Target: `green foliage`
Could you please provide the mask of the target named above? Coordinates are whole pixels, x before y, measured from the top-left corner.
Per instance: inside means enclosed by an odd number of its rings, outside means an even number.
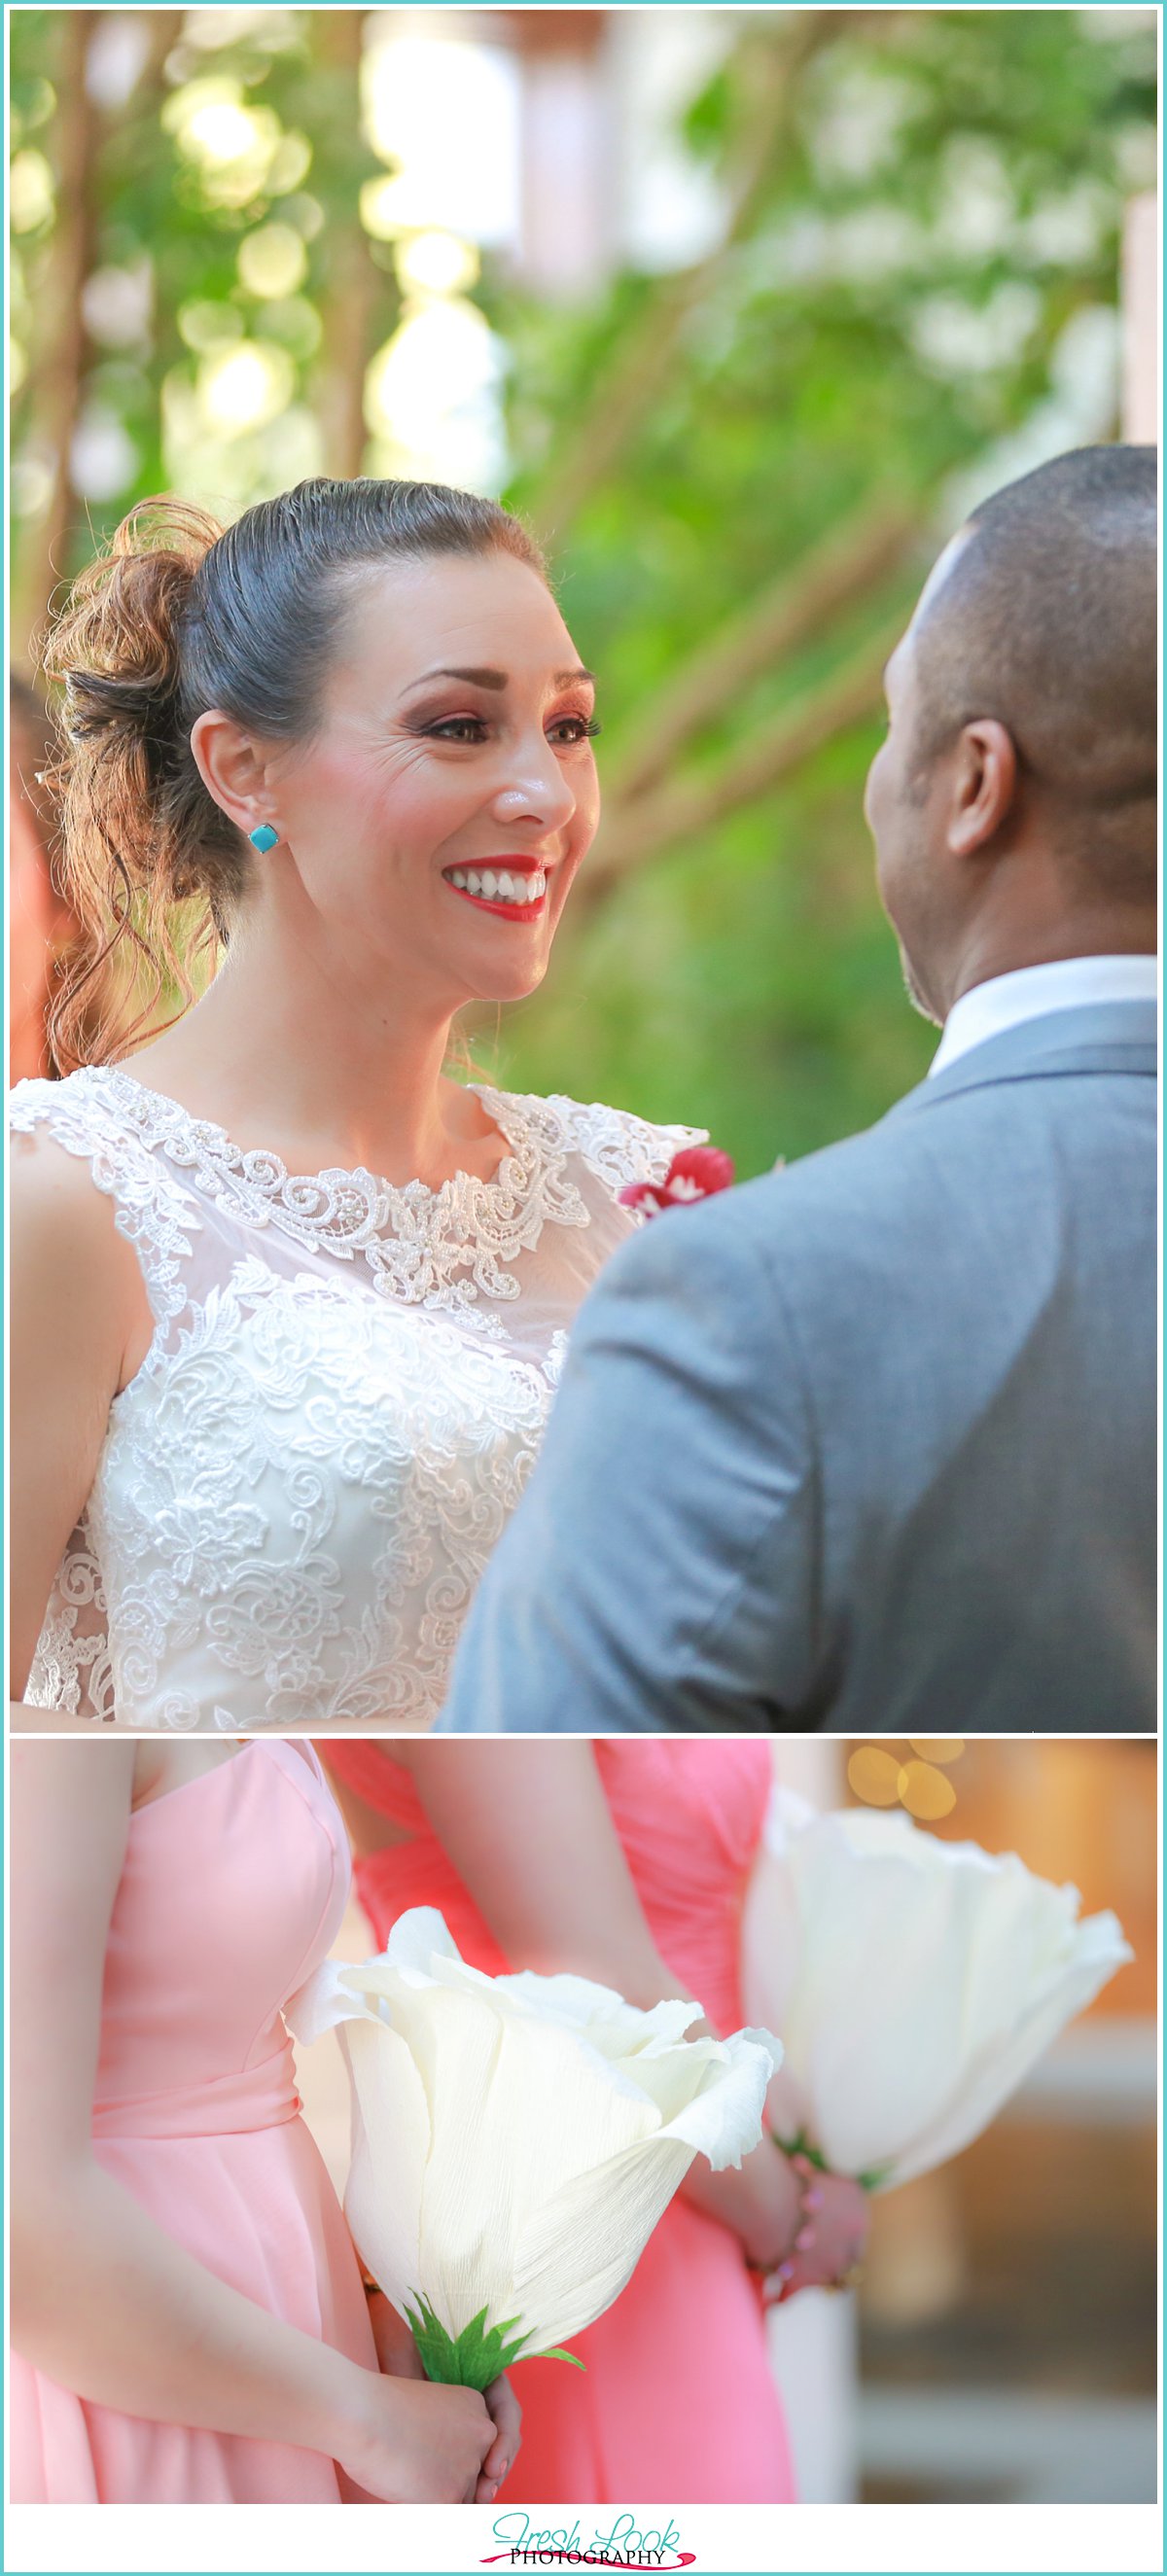
[[[428,2379],[445,2384],[468,2385],[484,2391],[521,2354],[528,2336],[511,2337],[516,2318],[488,2327],[485,2306],[455,2340],[441,2323],[428,2300],[418,2292],[415,2308],[407,2306],[405,2313]],[[582,2370],[585,2366],[577,2357],[557,2347],[525,2358],[559,2358]]]
[[[600,672],[601,776],[642,745],[642,711],[712,633],[876,489],[913,499],[922,532],[916,567],[875,587],[857,622],[909,604],[929,559],[961,514],[963,493],[990,489],[1056,449],[1115,432],[1112,347],[1124,197],[1150,178],[1154,45],[1147,30],[1101,40],[1068,10],[923,10],[841,29],[806,65],[747,236],[709,269],[665,376],[650,388],[615,472],[588,493],[556,555],[563,609],[586,660]],[[879,909],[861,803],[867,765],[879,739],[874,721],[855,725],[786,781],[687,844],[678,841],[619,882],[577,931],[569,915],[548,985],[505,1026],[500,1072],[519,1089],[559,1088],[707,1126],[748,1175],[871,1122],[923,1074],[936,1040],[906,1006],[895,944]],[[624,275],[600,305],[572,318],[527,306],[512,315],[514,502],[538,514],[562,456],[603,424],[602,391],[643,338],[661,291],[654,280]],[[773,667],[690,740],[683,774],[702,780],[837,665],[857,621],[829,628]],[[753,77],[748,39],[693,107],[688,128],[702,155],[728,172],[741,85]]]
[[[1154,33],[1095,10],[919,8],[875,13],[758,11],[728,27],[726,56],[684,119],[689,148],[724,187],[728,239],[691,276],[661,278],[625,269],[580,309],[534,301],[502,260],[487,261],[477,299],[509,351],[510,498],[548,537],[565,616],[600,681],[609,835],[627,819],[619,781],[702,646],[869,502],[910,508],[919,546],[698,714],[665,767],[685,798],[733,768],[909,608],[923,568],[973,496],[1063,447],[1115,433],[1113,341],[1124,200],[1153,179]],[[65,161],[72,11],[23,9],[12,13],[13,144],[33,193],[13,261],[13,329],[27,374],[13,397],[15,650],[42,616],[48,589],[131,504],[167,481],[163,420],[191,414],[206,328],[286,351],[288,407],[263,433],[228,444],[230,507],[299,478],[314,436],[328,470],[356,470],[335,429],[338,370],[352,389],[400,313],[392,250],[361,232],[358,192],[378,164],[358,130],[354,13],[342,11],[137,12],[149,51],[122,107],[92,110],[92,162],[79,195]],[[878,907],[861,807],[879,700],[873,672],[870,706],[772,783],[724,798],[719,820],[688,832],[676,823],[590,903],[584,875],[542,994],[508,1018],[499,1046],[500,1077],[521,1089],[557,1089],[708,1127],[748,1176],[873,1120],[924,1072],[933,1040],[905,1004],[896,950]],[[145,270],[152,290],[143,325],[121,345],[85,338],[77,361],[76,416],[111,421],[123,436],[124,478],[47,522],[35,499],[59,433],[63,258],[80,221],[85,269]],[[275,138],[251,191],[222,191],[176,132],[175,99],[204,78],[230,82]],[[272,220],[301,232],[307,268],[294,293],[271,300],[248,292],[239,253]],[[766,151],[746,167],[767,98],[773,115]],[[35,211],[46,163],[57,208]]]

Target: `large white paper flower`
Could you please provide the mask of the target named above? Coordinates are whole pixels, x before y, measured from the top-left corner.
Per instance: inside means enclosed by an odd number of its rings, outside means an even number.
[[[802,2131],[834,2170],[897,2185],[945,2161],[983,2131],[1053,2038],[1132,1955],[1113,1912],[1079,1920],[1080,1893],[1036,1878],[1014,1854],[993,1858],[974,1843],[952,1844],[917,1828],[906,1815],[857,1810],[821,1815],[784,1790],[776,1793],[745,1909],[745,2006],[781,2035],[785,2054],[770,2097],[770,2117],[782,2136]]]
[[[532,2354],[556,2345],[601,2314],[625,2286],[654,2225],[698,2152],[716,2169],[739,2161],[760,2140],[766,2088],[782,2051],[766,2031],[743,2032],[724,2042],[683,2037],[701,2006],[677,2000],[639,2011],[610,1990],[573,1976],[484,1975],[463,1962],[439,1912],[416,1908],[398,1919],[385,1952],[360,1966],[326,1964],[287,2006],[289,2026],[304,2043],[337,2024],[353,2087],[353,2143],[345,2211],[361,2257],[400,2313],[428,2314],[455,2344],[482,2318]]]

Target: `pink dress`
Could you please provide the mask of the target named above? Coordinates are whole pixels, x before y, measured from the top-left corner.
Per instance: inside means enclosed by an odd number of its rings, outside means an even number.
[[[178,2244],[258,2305],[372,2369],[376,2362],[359,2270],[342,2213],[300,2110],[281,2005],[329,1951],[343,1915],[349,1883],[348,1842],[311,1747],[264,1738],[195,1780],[134,1811],[110,1928],[93,2127],[95,2155]],[[336,2503],[343,2500],[334,2461],[298,2446],[152,2422],[88,2403],[14,2355],[11,2376],[11,2494],[16,2503]]]
[[[628,2286],[609,2311],[570,2343],[587,2365],[585,2375],[547,2360],[518,2363],[510,2374],[524,2410],[521,2454],[500,2495],[506,2503],[768,2503],[794,2500],[783,2416],[769,2366],[759,2293],[731,2233],[678,2196],[659,2223]],[[739,1976],[742,1901],[750,1863],[761,1834],[772,1777],[770,1748],[756,1739],[601,1739],[594,1747],[608,1803],[654,1940],[670,1968],[699,1997],[713,2026],[725,2034],[743,2024]],[[356,1863],[357,1890],[382,1946],[398,1914],[417,1904],[439,1907],[466,1960],[494,1974],[510,1967],[434,1835],[408,1773],[382,1745],[348,1739],[329,1742],[327,1759],[338,1777],[412,1836]]]

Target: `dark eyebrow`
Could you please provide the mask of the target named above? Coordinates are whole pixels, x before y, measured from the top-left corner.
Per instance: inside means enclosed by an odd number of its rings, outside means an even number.
[[[508,684],[507,674],[495,668],[480,667],[476,668],[445,668],[432,670],[410,685],[410,689],[424,686],[437,677],[448,677],[490,690],[504,691]],[[581,667],[559,672],[553,675],[554,684],[558,689],[576,682],[594,682],[594,674]]]

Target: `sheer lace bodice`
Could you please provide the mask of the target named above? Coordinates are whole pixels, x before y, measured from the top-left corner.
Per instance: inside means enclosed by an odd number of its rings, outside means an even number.
[[[574,1312],[605,1259],[636,1222],[616,1196],[628,1181],[660,1177],[692,1129],[653,1127],[623,1111],[476,1089],[509,1150],[490,1181],[461,1173],[434,1192],[419,1182],[395,1189],[364,1170],[291,1177],[274,1154],[245,1152],[121,1068],[88,1068],[59,1083],[25,1082],[11,1096],[15,1132],[40,1130],[87,1163],[141,1265],[157,1329],[141,1369],[114,1402],[90,1498],[59,1571],[26,1695],[33,1703],[136,1727],[420,1729],[436,1716],[469,1598],[536,1458]]]

